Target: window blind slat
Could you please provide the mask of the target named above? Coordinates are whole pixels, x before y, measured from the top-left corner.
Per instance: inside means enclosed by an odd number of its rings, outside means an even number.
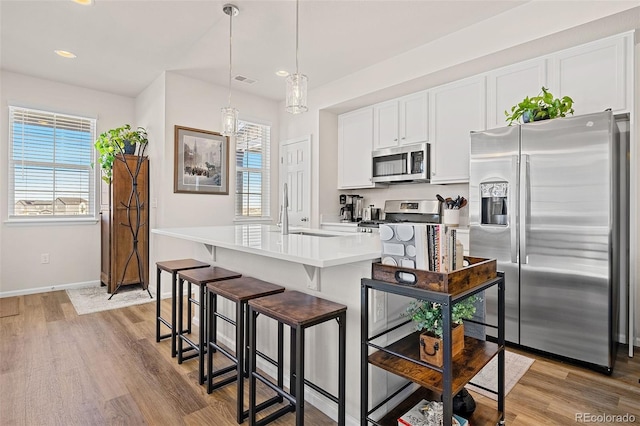
[[[95,138],[95,119],[79,117],[44,111],[33,110],[11,106],[9,110],[10,126],[10,148],[9,217],[18,217],[46,215],[60,216],[88,216],[95,217],[96,206],[95,195],[95,172],[91,166],[95,159],[95,151],[93,145]]]

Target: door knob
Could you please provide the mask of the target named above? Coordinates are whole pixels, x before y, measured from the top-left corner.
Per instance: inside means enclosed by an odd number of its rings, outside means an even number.
[[[304,217],[300,219],[302,222],[307,222],[309,219],[306,217]]]

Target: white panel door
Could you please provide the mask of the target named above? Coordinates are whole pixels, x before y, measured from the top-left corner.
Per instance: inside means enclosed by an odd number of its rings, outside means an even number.
[[[398,103],[397,98],[393,100],[374,105],[374,150],[396,146],[398,145],[398,122],[399,118],[398,111]]]
[[[430,121],[431,161],[431,183],[464,183],[469,181],[469,165],[470,131],[485,130],[486,122],[486,109],[485,76],[471,78],[435,88],[430,91]]]
[[[399,99],[399,145],[420,143],[428,141],[428,91],[420,92],[405,96]]]
[[[338,121],[338,189],[370,188],[375,186],[372,182],[372,159],[371,155],[373,143],[373,107],[368,107],[340,115]]]
[[[564,51],[554,56],[552,70],[555,84],[550,88],[555,97],[570,96],[574,101],[575,115],[598,112],[610,108],[615,112],[629,110],[631,92],[627,93],[627,75],[631,72],[631,68],[627,66],[625,51],[627,43],[627,38],[607,39],[576,48]]]
[[[283,183],[286,182],[288,187],[288,199],[289,203],[288,212],[288,217],[290,226],[301,226],[310,227],[311,193],[311,163],[310,159],[311,147],[311,136],[303,138],[290,140],[282,143],[280,147],[280,169],[279,174],[280,178],[279,193],[280,206],[282,206],[283,196]]]
[[[488,100],[487,127],[490,128],[502,127],[507,125],[505,113],[505,109],[510,112],[512,107],[520,102],[526,97],[536,96],[541,90],[543,86],[548,87],[546,67],[547,60],[543,59],[537,59],[537,60],[520,63],[491,72],[487,74],[488,94],[487,102]]]

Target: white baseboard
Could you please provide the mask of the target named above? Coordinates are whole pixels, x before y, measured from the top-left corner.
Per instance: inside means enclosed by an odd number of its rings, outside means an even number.
[[[92,287],[100,285],[100,280],[92,281],[74,283],[68,284],[56,285],[48,287],[41,287],[4,292],[0,292],[0,298],[19,296],[63,290],[81,288]]]

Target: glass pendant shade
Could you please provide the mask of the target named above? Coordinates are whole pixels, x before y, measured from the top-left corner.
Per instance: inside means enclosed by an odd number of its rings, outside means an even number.
[[[225,107],[221,109],[222,134],[225,136],[234,136],[237,134],[238,110],[232,107]]]
[[[308,111],[307,102],[307,84],[308,80],[306,75],[299,73],[295,73],[287,77],[286,82],[286,111],[293,114],[302,113]]]

